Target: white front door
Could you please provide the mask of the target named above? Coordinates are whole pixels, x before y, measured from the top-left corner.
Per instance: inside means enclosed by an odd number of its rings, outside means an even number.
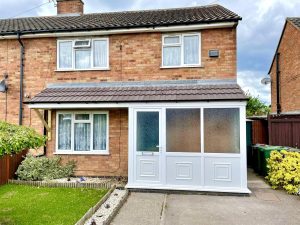
[[[162,176],[161,173],[161,154],[162,150],[161,145],[161,109],[140,110],[138,109],[134,111],[134,150],[134,157],[135,182],[140,183],[151,183],[156,184],[161,183]]]

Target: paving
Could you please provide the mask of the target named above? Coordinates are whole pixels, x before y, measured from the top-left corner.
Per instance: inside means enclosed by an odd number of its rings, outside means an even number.
[[[237,224],[254,225],[296,225],[300,224],[300,197],[286,194],[284,191],[276,190],[272,190],[268,184],[261,177],[257,176],[251,171],[248,172],[248,186],[252,193],[250,196],[223,196],[183,193],[178,194],[162,193],[154,193],[132,192],[129,198],[111,224],[116,225],[207,225],[212,225],[216,224],[221,225],[232,225]]]

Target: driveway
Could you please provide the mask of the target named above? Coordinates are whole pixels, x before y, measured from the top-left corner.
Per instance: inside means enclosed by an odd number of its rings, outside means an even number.
[[[251,197],[231,196],[219,196],[195,194],[172,194],[132,192],[129,198],[111,224],[116,225],[158,225],[162,224],[167,225],[203,225],[207,224],[230,225],[236,224],[275,225],[286,225],[299,224],[300,218],[300,197],[288,195],[284,191],[273,190],[265,183],[263,179],[250,172],[248,173],[248,186],[252,192]]]

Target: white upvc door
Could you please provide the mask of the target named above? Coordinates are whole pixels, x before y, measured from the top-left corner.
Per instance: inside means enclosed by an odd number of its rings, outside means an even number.
[[[144,183],[158,185],[156,184],[161,184],[162,180],[162,131],[162,116],[161,109],[135,109],[134,112],[134,155],[134,171],[135,183],[143,184]]]

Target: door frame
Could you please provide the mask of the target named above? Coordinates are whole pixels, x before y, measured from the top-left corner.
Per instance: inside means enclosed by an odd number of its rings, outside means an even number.
[[[157,152],[152,152],[152,154],[145,154],[145,156],[158,156],[158,168],[159,166],[158,173],[158,181],[152,181],[145,182],[150,185],[151,185],[152,182],[154,185],[160,185],[164,183],[163,179],[164,179],[163,171],[164,171],[163,167],[164,163],[163,154],[164,150],[163,131],[163,119],[162,117],[163,113],[161,108],[135,108],[133,111],[133,163],[133,176],[134,181],[137,181],[137,167],[138,163],[137,160],[137,156],[144,156],[143,152],[138,152],[137,149],[137,134],[136,136],[137,128],[137,113],[140,112],[158,112],[159,114],[159,142],[158,147],[159,145],[159,151]]]

